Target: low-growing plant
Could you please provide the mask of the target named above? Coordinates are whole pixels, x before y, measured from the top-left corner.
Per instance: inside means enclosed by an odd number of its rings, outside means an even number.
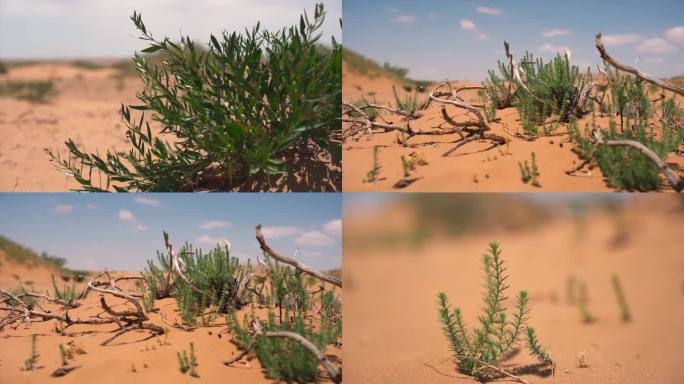
[[[22,81],[9,81],[0,82],[0,96],[6,96],[35,103],[45,103],[52,97],[57,94],[54,82],[50,80]]]
[[[8,66],[4,62],[0,61],[0,75],[5,74],[9,72],[9,70]]]
[[[148,62],[145,56],[136,53],[133,60],[145,85],[145,90],[138,94],[139,105],[121,106],[121,113],[132,148],[128,151],[108,150],[105,156],[81,150],[71,138],[65,143],[69,153],[68,158],[62,158],[58,151],[45,149],[56,167],[77,181],[81,190],[92,191],[155,191],[232,190],[265,177],[270,185],[270,178],[295,171],[297,166],[307,175],[311,170],[301,162],[294,163],[295,158],[309,157],[317,163],[322,156],[339,165],[341,161],[341,145],[329,139],[341,132],[341,46],[333,39],[330,46],[319,44],[325,13],[323,4],[316,4],[313,20],[305,12],[298,25],[274,32],[262,30],[259,24],[242,34],[225,32],[220,36],[211,36],[207,49],[202,50],[188,37],[182,37],[179,44],[171,40],[154,38],[143,23],[140,14],[134,12],[131,19],[141,34],[141,39],[150,45],[141,52],[165,54],[167,59],[155,65]],[[158,123],[168,138],[153,133],[146,115]]]
[[[481,328],[472,330],[466,328],[459,308],[452,309],[447,296],[443,291],[438,294],[439,316],[443,332],[448,340],[459,370],[480,380],[486,380],[496,373],[490,366],[496,366],[526,334],[526,344],[530,354],[538,359],[543,364],[553,364],[551,357],[539,343],[534,329],[526,324],[529,316],[528,295],[526,291],[519,291],[512,316],[507,314],[505,290],[509,287],[506,282],[508,278],[507,269],[501,257],[501,249],[497,243],[490,243],[488,251],[482,256],[486,278],[486,294],[484,298],[484,312],[479,318]]]
[[[615,273],[611,277],[612,283],[616,296],[620,309],[620,317],[623,322],[630,322],[632,318],[630,310],[626,300],[625,294],[620,281],[619,275]]]
[[[397,92],[396,88],[393,84],[393,95],[395,100],[396,108],[406,113],[409,118],[414,117],[416,112],[421,108],[421,104],[418,99],[418,90],[416,89],[413,95],[407,95],[402,99]]]
[[[73,352],[69,349],[65,348],[62,344],[59,344],[60,353],[61,361],[62,366],[66,366],[69,364],[69,360],[73,359]]]
[[[36,348],[37,342],[37,334],[31,334],[31,352],[29,358],[25,360],[22,370],[27,371],[31,371],[37,368],[37,364],[39,355]]]
[[[62,289],[60,290],[56,282],[54,275],[51,275],[51,278],[54,292],[54,296],[59,299],[69,302],[73,301],[77,295],[75,286],[73,283],[71,286],[64,284]]]
[[[410,172],[415,169],[415,163],[411,160],[407,160],[405,156],[402,155],[401,158],[403,173],[404,177],[408,177],[410,176]]]
[[[177,352],[177,356],[179,361],[179,368],[182,373],[185,374],[189,372],[191,377],[200,377],[197,373],[196,368],[198,364],[194,349],[194,343],[190,342],[190,351],[188,356],[187,351]]]
[[[582,322],[586,324],[594,323],[595,319],[589,310],[588,305],[589,300],[588,297],[588,289],[586,283],[582,280],[578,285],[578,300],[577,302]]]
[[[530,164],[526,159],[523,163],[518,162],[519,167],[521,175],[521,180],[526,184],[530,183],[532,185],[538,187],[542,187],[538,180],[538,178],[540,175],[536,162],[536,155],[532,151]]]
[[[371,169],[368,173],[367,171],[365,182],[369,183],[373,183],[378,180],[377,179],[379,174],[380,168],[378,160],[379,151],[379,147],[378,146],[374,146],[373,153],[372,165]]]

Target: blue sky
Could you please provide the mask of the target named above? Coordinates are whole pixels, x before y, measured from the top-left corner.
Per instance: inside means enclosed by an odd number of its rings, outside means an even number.
[[[304,9],[311,15],[318,0],[107,0],[0,0],[0,59],[14,59],[131,57],[135,51],[145,47],[144,42],[136,39],[138,34],[129,18],[134,9],[141,13],[147,28],[156,37],[168,36],[172,38],[178,38],[181,32],[197,41],[208,42],[210,34],[218,34],[224,30],[242,30],[246,27],[250,28],[258,21],[269,30],[299,23],[299,16]],[[341,41],[341,29],[339,23],[342,10],[341,0],[324,0],[328,14],[324,26],[324,42],[329,42],[332,35]]]
[[[6,193],[0,195],[0,212],[4,212],[0,225],[0,234],[40,252],[44,251],[68,260],[67,266],[92,270],[107,268],[111,270],[142,270],[147,260],[156,258],[156,250],[164,250],[162,230],[167,230],[176,249],[187,240],[197,247],[207,250],[226,240],[230,242],[232,254],[245,259],[262,255],[254,236],[254,227],[262,223],[265,237],[272,247],[284,254],[293,255],[297,250],[297,259],[315,268],[330,269],[341,267],[341,195],[336,193],[306,194],[286,194],[282,193],[262,194],[243,193],[235,194],[148,194]]]
[[[684,74],[684,0],[601,0],[550,1],[538,0],[501,0],[497,1],[437,0],[410,1],[406,0],[345,0],[343,5],[344,23],[344,45],[381,63],[386,62],[410,69],[409,76],[418,79],[464,79],[478,81],[485,77],[488,69],[494,69],[498,59],[505,59],[503,40],[510,41],[514,56],[519,59],[526,49],[536,56],[551,57],[558,51],[571,50],[573,63],[584,68],[591,65],[594,71],[600,59],[594,45],[594,34],[602,32],[609,54],[624,63],[633,64],[639,55],[638,67],[651,75],[667,77]]]

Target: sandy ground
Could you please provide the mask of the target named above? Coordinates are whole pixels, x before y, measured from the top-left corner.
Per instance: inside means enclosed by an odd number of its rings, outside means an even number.
[[[59,172],[50,162],[44,148],[56,149],[65,160],[69,154],[63,142],[71,138],[86,152],[104,154],[109,148],[124,152],[131,148],[119,113],[122,103],[126,105],[137,105],[136,93],[143,89],[143,83],[136,77],[117,78],[118,70],[110,68],[86,69],[66,63],[39,63],[10,68],[9,74],[0,75],[0,81],[22,81],[53,80],[58,94],[44,103],[36,103],[0,96],[0,188],[0,192],[62,192],[80,187],[77,182]],[[280,191],[339,191],[341,187],[341,169],[326,156],[320,155],[315,162],[305,157],[294,162],[293,171],[289,174],[246,182],[236,189],[248,191],[259,190]],[[159,127],[149,118],[152,130],[159,133]],[[299,157],[292,154],[285,154],[288,161]],[[131,111],[134,116],[139,116],[137,111]],[[161,138],[169,140],[170,136],[166,135]]]
[[[109,332],[117,329],[117,325],[77,325],[67,328],[65,337],[55,333],[56,321],[34,322],[29,330],[22,325],[15,330],[8,328],[0,332],[0,383],[43,383],[47,382],[82,383],[86,382],[113,383],[143,382],[184,383],[190,382],[267,383],[275,382],[266,378],[257,359],[251,357],[246,365],[243,360],[230,367],[225,366],[222,362],[238,353],[237,347],[230,342],[231,336],[222,319],[218,319],[215,326],[199,328],[189,333],[170,327],[163,322],[158,313],[149,313],[150,322],[167,328],[168,334],[151,338],[147,332],[135,331],[122,335],[106,347],[99,344],[110,336]],[[0,253],[0,287],[13,290],[19,285],[19,276],[23,282],[32,281],[37,290],[47,290],[50,286],[50,274],[55,272],[42,267],[26,268],[9,261]],[[82,348],[86,354],[76,354],[69,367],[79,367],[62,378],[50,378],[51,373],[61,367],[60,344],[67,348],[72,345]],[[198,363],[197,372],[200,378],[193,378],[180,372],[177,353],[185,350],[189,353],[191,341],[194,345]],[[80,307],[69,311],[69,315],[74,318],[85,318],[102,312],[97,294],[91,294]],[[156,300],[156,306],[172,322],[179,318],[174,298]],[[22,371],[23,363],[31,354],[31,334],[37,334],[38,368],[32,371]],[[325,352],[339,368],[341,363],[341,348],[331,347]],[[108,302],[114,303],[113,308],[121,310],[124,306],[121,301],[107,297]],[[62,312],[58,306],[47,304],[43,308]],[[124,290],[133,291],[133,285],[119,284]],[[330,382],[321,368],[321,382]],[[250,311],[244,309],[238,316]]]
[[[397,132],[375,134],[371,140],[366,134],[358,140],[347,139],[343,145],[344,174],[343,191],[470,192],[524,192],[537,191],[592,192],[613,190],[606,185],[599,167],[594,168],[588,173],[578,173],[571,177],[564,172],[582,162],[573,151],[564,126],[559,127],[554,136],[547,136],[531,141],[516,138],[505,132],[504,128],[513,133],[522,132],[517,111],[514,107],[496,111],[500,122],[491,123],[492,133],[510,139],[509,145],[493,147],[489,141],[475,142],[464,145],[448,157],[441,156],[459,139],[458,135],[428,136],[417,136],[410,140],[408,146],[400,145]],[[378,103],[393,102],[392,85],[402,89],[399,84],[386,77],[370,78],[344,68],[343,77],[343,99],[353,102],[374,96]],[[432,104],[423,114],[421,118],[411,121],[411,128],[418,130],[429,130],[444,122],[441,116],[441,106]],[[408,158],[412,154],[423,160],[428,164],[419,166],[409,176],[418,180],[404,189],[394,189],[393,185],[404,177],[401,156]],[[518,162],[530,161],[534,151],[540,174],[540,188],[522,182]],[[367,173],[372,169],[374,146],[379,148],[378,161],[380,168],[378,180],[372,183],[367,182]],[[459,93],[466,101],[477,104],[481,102],[476,89]],[[449,106],[448,113],[458,121],[465,121],[469,119],[462,110]],[[666,161],[678,167],[684,167],[684,156],[670,156]],[[393,124],[404,125],[403,121],[395,116],[384,115]],[[454,87],[481,84],[472,82],[454,82]],[[579,122],[580,131],[584,129],[584,122],[590,120],[589,115]],[[602,126],[608,126],[608,117],[596,121]],[[419,93],[419,99],[422,103],[429,95],[425,93]],[[672,190],[663,178],[662,190]]]
[[[574,219],[561,215],[533,230],[510,232],[496,229],[452,238],[432,238],[421,247],[402,246],[372,247],[350,239],[377,236],[390,222],[396,230],[413,215],[402,202],[374,212],[344,214],[345,288],[344,330],[346,383],[472,383],[476,381],[456,371],[438,319],[436,293],[445,290],[454,306],[462,308],[467,326],[475,327],[482,307],[483,281],[481,258],[489,242],[500,241],[508,268],[510,288],[507,296],[514,297],[521,288],[530,292],[531,314],[529,324],[535,327],[540,341],[558,364],[554,377],[523,375],[524,379],[536,383],[682,383],[681,368],[684,364],[684,259],[681,231],[684,226],[683,204],[672,196],[649,195],[633,201],[623,216],[628,235],[623,245],[615,246],[616,231],[613,219],[603,211],[589,212],[583,233]],[[588,286],[588,307],[596,321],[590,324],[582,323],[578,306],[566,303],[566,281],[571,274]],[[633,318],[631,323],[622,323],[610,277],[613,272],[619,274]],[[511,369],[536,362],[524,349],[504,364]],[[578,355],[584,352],[587,368],[578,368]]]
[[[85,69],[62,63],[42,63],[12,68],[7,75],[0,75],[0,80],[31,81],[53,79],[58,93],[46,103],[36,103],[4,97],[0,99],[0,133],[3,139],[0,143],[0,191],[32,191],[36,192],[51,191],[66,191],[77,186],[75,182],[58,172],[49,161],[45,148],[58,149],[63,157],[69,153],[63,143],[70,137],[93,153],[97,149],[103,152],[111,148],[122,150],[130,148],[119,114],[121,103],[134,104],[136,92],[142,88],[142,83],[137,78],[127,77],[121,86],[115,76],[118,72],[112,68],[94,69]]]

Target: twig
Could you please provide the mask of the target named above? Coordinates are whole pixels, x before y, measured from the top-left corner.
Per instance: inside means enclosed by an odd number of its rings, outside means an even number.
[[[487,363],[476,358],[469,357],[463,356],[458,356],[459,359],[465,359],[473,361],[483,365],[513,380],[523,384],[531,384],[527,381],[502,369],[493,365]]]
[[[266,242],[261,230],[262,226],[260,224],[256,226],[256,238],[259,243],[261,248],[266,254],[275,259],[298,269],[305,273],[313,276],[323,281],[325,281],[342,288],[342,281],[334,277],[315,270],[305,265],[294,259],[278,253],[271,248]]]
[[[622,64],[614,60],[606,51],[601,39],[601,33],[598,33],[595,39],[596,47],[603,59],[616,68],[634,75],[638,78],[667,90],[669,90],[680,95],[684,96],[684,88],[668,83],[644,73],[633,67]]]

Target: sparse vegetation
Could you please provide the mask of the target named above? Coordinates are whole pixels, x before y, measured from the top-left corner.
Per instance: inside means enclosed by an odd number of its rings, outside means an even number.
[[[27,371],[31,371],[37,368],[37,364],[39,355],[36,348],[37,342],[37,334],[31,334],[31,350],[29,358],[25,360],[22,370]]]
[[[189,372],[190,376],[199,378],[199,376],[197,373],[196,368],[198,364],[194,349],[194,343],[190,342],[190,352],[188,356],[187,351],[177,352],[177,356],[179,361],[179,368],[181,373],[185,374]]]
[[[521,180],[526,184],[530,183],[532,185],[536,187],[542,187],[538,180],[538,178],[540,175],[536,162],[536,155],[532,151],[530,164],[526,159],[523,163],[518,162],[519,169],[521,174]]]
[[[35,103],[44,103],[57,94],[54,82],[51,80],[25,81],[12,81],[8,80],[6,81],[0,82],[0,97],[10,97]]]
[[[51,279],[53,287],[54,295],[57,299],[63,300],[67,302],[71,302],[77,297],[75,285],[73,283],[71,286],[64,284],[62,289],[60,290],[56,282],[54,275],[51,275]]]
[[[373,183],[376,182],[379,174],[380,168],[378,161],[379,148],[378,146],[374,146],[373,153],[372,165],[371,169],[368,173],[367,171],[365,182],[369,183]]]
[[[479,318],[481,328],[470,331],[466,328],[459,308],[452,309],[446,294],[441,291],[438,295],[439,317],[445,337],[446,336],[460,371],[481,380],[487,380],[498,372],[489,366],[494,366],[527,334],[526,344],[531,355],[535,357],[543,364],[553,364],[551,358],[538,341],[534,329],[527,325],[529,312],[527,291],[519,291],[513,313],[509,319],[506,310],[507,269],[501,257],[501,249],[497,243],[491,243],[483,257],[483,261],[486,278],[486,294],[484,298],[484,312]]]
[[[616,296],[620,309],[620,317],[623,322],[630,322],[632,318],[631,313],[627,304],[625,294],[621,284],[620,279],[618,274],[613,274],[611,277],[612,283]]]
[[[131,19],[148,45],[141,53],[164,53],[168,59],[155,65],[140,53],[133,59],[146,88],[139,95],[140,105],[122,106],[121,113],[132,149],[126,152],[110,150],[104,155],[82,151],[71,138],[65,143],[70,155],[63,159],[57,150],[45,149],[55,166],[78,182],[82,191],[165,191],[232,190],[266,178],[257,189],[269,188],[271,177],[295,172],[310,172],[309,167],[293,163],[294,157],[305,157],[316,163],[326,157],[339,166],[341,147],[330,139],[340,133],[341,83],[341,46],[333,39],[330,46],[319,45],[320,32],[325,16],[323,4],[317,4],[312,18],[302,14],[299,24],[276,32],[262,30],[259,24],[245,33],[225,33],[217,37],[212,35],[207,49],[202,50],[188,37],[183,37],[178,44],[168,38],[156,39],[143,23],[140,14],[134,13]],[[170,140],[154,135],[145,115],[159,123]]]

